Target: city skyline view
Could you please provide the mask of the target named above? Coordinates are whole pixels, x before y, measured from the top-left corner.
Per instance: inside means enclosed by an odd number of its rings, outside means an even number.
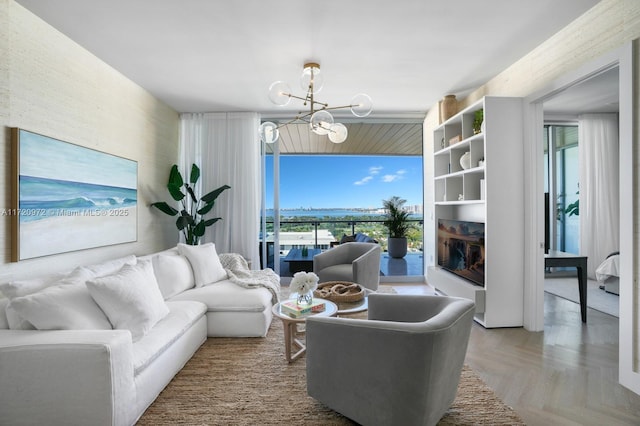
[[[382,200],[395,196],[405,199],[407,206],[423,205],[423,158],[415,156],[342,156],[320,155],[281,155],[280,160],[280,209],[316,209],[349,208],[376,209],[382,207]],[[273,155],[266,158],[266,186],[267,208],[273,208]]]

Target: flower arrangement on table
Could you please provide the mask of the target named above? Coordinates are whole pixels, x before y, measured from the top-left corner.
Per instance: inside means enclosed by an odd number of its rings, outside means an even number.
[[[298,293],[297,300],[298,304],[312,304],[313,292],[318,286],[319,277],[315,273],[302,271],[294,274],[293,278],[290,284],[290,291]]]

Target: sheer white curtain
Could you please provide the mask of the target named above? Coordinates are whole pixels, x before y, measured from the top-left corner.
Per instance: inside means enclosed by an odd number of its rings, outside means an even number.
[[[618,119],[617,114],[584,114],[579,116],[580,200],[579,214],[580,218],[580,250],[582,255],[588,256],[588,276],[595,279],[595,270],[606,258],[611,252],[619,250],[619,152]]]
[[[180,168],[188,174],[193,163],[200,167],[202,175],[199,184],[198,193],[203,194],[226,184],[232,187],[219,197],[213,210],[207,217],[222,217],[222,220],[207,229],[202,242],[215,242],[218,253],[234,252],[242,255],[251,262],[253,269],[259,267],[258,239],[259,233],[261,185],[260,145],[258,131],[260,116],[256,113],[186,113],[181,115],[180,154]]]

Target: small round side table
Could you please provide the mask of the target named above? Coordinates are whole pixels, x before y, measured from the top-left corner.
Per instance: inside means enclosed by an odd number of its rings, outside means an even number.
[[[282,320],[284,328],[285,350],[285,356],[288,362],[292,362],[302,356],[306,351],[306,345],[303,339],[304,331],[298,328],[298,325],[305,323],[306,318],[313,316],[321,316],[326,317],[337,316],[338,308],[336,304],[328,300],[314,298],[314,300],[322,300],[325,304],[325,310],[321,312],[311,314],[298,318],[291,317],[287,313],[282,311],[281,302],[277,303],[271,308],[274,315]]]

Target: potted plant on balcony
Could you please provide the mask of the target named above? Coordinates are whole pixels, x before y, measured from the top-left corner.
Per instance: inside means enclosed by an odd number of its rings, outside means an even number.
[[[385,210],[385,215],[384,226],[389,230],[388,245],[388,252],[390,257],[395,258],[403,258],[407,252],[407,233],[409,226],[408,219],[410,214],[402,208],[407,201],[397,196],[393,196],[382,203]]]
[[[171,169],[167,188],[173,199],[181,203],[182,209],[179,211],[165,202],[155,202],[150,205],[166,214],[173,216],[179,215],[176,222],[177,229],[182,232],[185,238],[185,243],[191,245],[195,245],[199,244],[200,237],[204,235],[206,227],[210,226],[217,222],[221,217],[206,219],[203,217],[212,210],[216,200],[221,193],[230,188],[228,185],[224,185],[214,190],[199,198],[196,195],[193,188],[199,179],[200,175],[200,169],[193,163],[191,170],[189,182],[184,182],[183,178],[179,170],[177,165],[173,165]]]

